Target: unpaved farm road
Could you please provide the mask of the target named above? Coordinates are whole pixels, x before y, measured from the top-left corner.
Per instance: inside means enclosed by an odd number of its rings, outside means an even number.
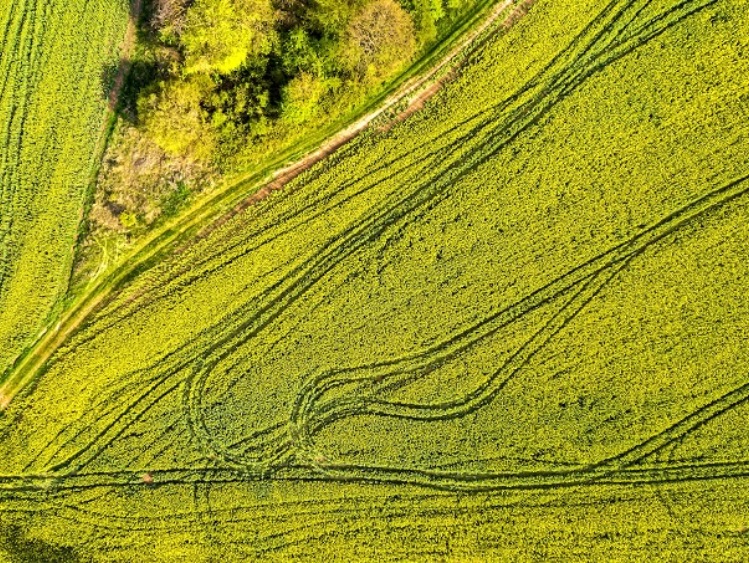
[[[282,165],[289,160],[284,155],[264,169],[256,171],[211,194],[191,207],[171,222],[156,230],[129,251],[113,268],[93,279],[50,326],[39,334],[35,343],[19,356],[9,371],[4,374],[0,388],[0,413],[7,408],[13,398],[41,373],[54,352],[73,334],[89,315],[106,302],[107,298],[127,281],[134,272],[208,225],[218,223],[224,218],[264,199],[312,166],[325,158],[356,137],[376,119],[399,104],[407,103],[400,116],[405,117],[417,111],[439,88],[446,80],[434,78],[449,65],[502,15],[506,14],[501,27],[504,31],[526,13],[535,0],[504,0],[489,10],[485,16],[456,38],[452,36],[446,39],[454,46],[437,62],[422,73],[416,75],[399,86],[377,106],[331,136],[291,164]]]

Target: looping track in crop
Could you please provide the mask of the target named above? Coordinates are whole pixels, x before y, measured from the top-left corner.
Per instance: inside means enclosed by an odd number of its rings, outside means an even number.
[[[259,186],[266,169],[216,191],[136,244],[128,255],[67,301],[59,317],[33,302],[27,312],[60,320],[26,349],[39,325],[29,321],[26,337],[2,320],[25,321],[16,298],[49,257],[24,258],[43,232],[35,229],[47,173],[49,189],[78,210],[81,172],[92,158],[72,126],[64,137],[66,114],[99,128],[107,99],[92,107],[89,82],[59,79],[73,66],[86,78],[122,40],[127,3],[93,2],[80,14],[54,0],[12,1],[0,20],[0,150],[0,200],[29,211],[0,216],[0,342],[8,332],[21,336],[27,352],[13,362],[11,346],[0,346],[0,509],[0,551],[35,559],[129,561],[216,560],[499,560],[572,558],[745,560],[749,542],[745,414],[749,406],[749,306],[745,290],[749,272],[749,3],[743,0],[510,0],[472,11],[450,42],[417,63],[392,90],[406,95],[376,100],[362,113],[381,116],[344,142],[317,138],[328,150],[279,171],[271,185]],[[91,28],[104,11],[119,23],[106,24],[84,65],[64,29]],[[59,113],[38,101],[49,86],[58,86],[71,103]],[[23,178],[34,178],[33,144],[48,151],[32,198]],[[425,69],[462,40],[458,66]],[[43,215],[60,227],[60,246],[70,250],[64,211]],[[74,57],[55,73],[56,52]],[[39,283],[38,294],[55,301],[52,288]],[[71,175],[63,163],[81,157]],[[34,113],[49,108],[49,123]]]
[[[219,251],[207,254],[197,266],[212,275],[309,224],[339,206],[374,191],[396,176],[400,188],[375,201],[367,211],[353,220],[340,235],[331,235],[308,253],[282,260],[256,280],[255,295],[148,366],[125,374],[79,423],[65,427],[26,466],[30,476],[40,468],[62,482],[85,482],[87,486],[132,483],[132,475],[88,472],[107,448],[167,400],[182,403],[183,409],[162,436],[181,424],[209,462],[198,476],[198,466],[161,475],[166,479],[189,482],[211,478],[233,480],[314,478],[328,480],[407,483],[451,490],[478,491],[495,489],[570,486],[588,483],[646,481],[698,478],[708,469],[696,465],[653,467],[641,464],[671,443],[746,400],[748,384],[741,385],[636,446],[593,464],[551,471],[483,472],[342,463],[317,446],[316,437],[333,424],[362,415],[417,422],[430,422],[465,419],[493,402],[511,380],[632,264],[655,245],[667,245],[677,231],[743,197],[749,188],[747,175],[713,188],[624,240],[556,277],[512,303],[496,302],[485,314],[426,347],[387,359],[286,376],[301,381],[288,412],[280,412],[266,425],[248,425],[244,434],[229,441],[217,436],[215,427],[206,417],[206,397],[211,395],[213,373],[241,346],[248,345],[316,291],[325,279],[367,249],[382,249],[393,243],[401,226],[410,219],[425,216],[450,195],[456,182],[472,174],[534,128],[543,128],[550,111],[596,74],[719,0],[658,3],[643,0],[634,2],[612,1],[561,51],[516,91],[453,126],[454,143],[430,149],[417,143],[412,150],[422,152],[421,158],[408,162],[403,155],[382,163],[365,177],[350,179],[345,187],[356,186],[354,194],[322,198],[282,215],[277,229],[249,232],[222,249],[220,264],[212,263]],[[547,316],[510,354],[469,391],[435,402],[402,400],[393,397],[451,361],[468,353],[491,337],[513,331],[520,319],[542,309]],[[199,278],[182,267],[163,290],[178,292]],[[236,360],[227,371],[227,389],[241,382],[245,368]],[[120,310],[115,306],[115,320],[96,319],[110,329],[135,314],[136,308]],[[745,467],[729,463],[721,475],[744,475]],[[158,292],[146,295],[145,307],[157,302]],[[316,170],[307,178],[310,182],[323,172]],[[6,486],[15,487],[19,481],[11,479]],[[274,212],[272,199],[265,212]]]
[[[225,346],[214,351],[188,380],[187,404],[193,430],[210,451],[228,463],[257,468],[286,463],[292,451],[320,469],[331,470],[316,461],[310,437],[338,419],[363,414],[426,420],[465,416],[490,401],[513,374],[603,288],[629,260],[692,218],[736,197],[732,190],[744,191],[743,180],[718,189],[588,263],[582,265],[519,302],[496,313],[432,348],[402,359],[353,368],[344,368],[311,377],[300,393],[287,428],[280,424],[256,431],[242,443],[242,452],[230,451],[212,439],[202,416],[200,401],[213,366],[241,341],[250,339],[341,260],[369,242],[388,225],[444,194],[455,179],[481,164],[470,159],[472,153],[484,159],[499,151],[528,127],[538,122],[554,103],[570,93],[590,75],[713,2],[680,2],[642,22],[637,18],[649,2],[627,4],[612,2],[565,51],[514,95],[496,106],[490,116],[483,115],[462,138],[462,142],[436,154],[434,162],[449,162],[446,170],[424,182],[428,187],[399,200],[348,233],[346,239],[331,241],[329,248],[284,279],[285,285],[255,306],[263,315],[246,324]],[[391,403],[378,398],[381,394],[409,384],[442,363],[531,310],[556,298],[565,302],[555,316],[484,383],[472,393],[445,404],[433,405]],[[326,401],[324,396],[346,385],[345,396]]]
[[[537,386],[532,368],[635,269],[648,264],[657,271],[656,255],[677,252],[679,238],[699,238],[696,227],[717,223],[721,215],[748,203],[749,175],[743,165],[695,185],[684,199],[662,197],[646,220],[637,216],[629,227],[559,269],[545,268],[517,293],[485,293],[476,312],[408,349],[358,356],[339,352],[334,362],[286,360],[285,342],[304,328],[306,320],[324,312],[333,294],[344,295],[360,275],[384,280],[396,246],[420,243],[418,237],[406,241],[411,224],[430,221],[442,204],[466,195],[458,187],[548,128],[561,105],[618,62],[723,0],[613,1],[604,6],[596,16],[518,86],[445,126],[449,143],[425,136],[342,179],[335,176],[337,161],[308,171],[284,194],[242,211],[180,250],[159,270],[158,264],[92,316],[68,347],[61,347],[49,363],[49,374],[60,375],[69,364],[80,389],[86,392],[86,377],[96,381],[95,367],[75,363],[80,351],[96,350],[102,334],[122,332],[128,339],[154,327],[141,319],[162,314],[200,283],[230,284],[240,267],[252,272],[227,291],[203,325],[143,360],[119,371],[95,389],[79,411],[35,443],[20,472],[0,476],[1,512],[44,506],[57,516],[122,533],[175,530],[179,527],[228,520],[238,525],[260,527],[273,515],[274,530],[251,539],[254,548],[268,556],[310,540],[334,536],[338,517],[364,512],[356,500],[260,502],[226,508],[212,505],[211,487],[264,487],[324,484],[342,488],[361,482],[399,488],[419,497],[421,515],[470,514],[474,503],[500,504],[506,494],[642,485],[672,486],[710,479],[732,480],[749,476],[746,461],[685,459],[664,455],[749,400],[749,375],[738,375],[716,393],[692,399],[687,408],[648,427],[645,439],[614,441],[604,454],[582,462],[572,459],[523,457],[497,443],[493,454],[514,461],[501,470],[483,460],[443,457],[432,463],[347,452],[347,458],[324,442],[326,436],[366,422],[438,432],[453,423],[457,436],[493,407],[502,416],[501,402],[514,385]],[[162,514],[106,513],[107,495],[160,489],[154,485],[192,490],[192,507]],[[452,370],[464,377],[460,385],[441,385],[432,395],[410,392]],[[497,342],[507,343],[507,353],[493,355],[476,370],[469,360]],[[286,208],[286,198],[319,183],[336,183],[337,190],[315,192]],[[289,367],[264,389],[263,356],[271,366]],[[385,143],[416,115],[369,141]],[[387,514],[408,514],[410,499],[397,499]],[[333,157],[344,161],[366,150],[352,144]],[[466,506],[441,505],[447,492],[460,497]],[[358,311],[343,298],[340,315]],[[273,256],[269,266],[254,259],[263,252]],[[324,225],[318,238],[306,236],[317,223]],[[372,325],[354,320],[350,333]],[[276,403],[259,400],[270,387]],[[452,216],[434,230],[456,224]]]

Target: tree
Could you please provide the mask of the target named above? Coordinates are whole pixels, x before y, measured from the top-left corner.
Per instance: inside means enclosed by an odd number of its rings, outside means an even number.
[[[183,80],[177,79],[162,83],[157,91],[143,97],[139,101],[138,112],[142,117],[146,134],[166,152],[173,155],[190,156],[199,160],[209,160],[216,145],[216,139],[214,131],[210,124],[210,114],[202,107],[202,101],[210,97],[214,85],[210,78],[204,75],[196,75]]]
[[[318,30],[329,36],[338,37],[344,29],[352,14],[362,4],[361,0],[317,0],[311,4],[310,11],[310,16],[312,21]]]
[[[350,69],[357,74],[366,82],[379,82],[387,77],[413,57],[416,48],[415,31],[411,18],[395,0],[373,0],[362,8],[351,20],[347,28],[343,54]]]
[[[302,72],[291,80],[284,89],[283,100],[283,115],[286,120],[295,123],[301,123],[316,115],[319,105],[321,99],[328,89],[328,84],[324,80],[306,72]]]
[[[184,30],[189,0],[155,0],[151,20],[151,27],[158,32],[161,40],[168,44],[175,43]]]
[[[295,76],[302,72],[307,72],[319,77],[324,75],[324,63],[318,51],[320,49],[314,44],[309,35],[304,29],[300,27],[292,30],[285,36],[280,54],[282,62],[282,66],[285,73],[290,76]]]
[[[271,51],[276,40],[274,28],[275,16],[270,0],[196,0],[187,13],[185,28],[181,40],[185,50],[186,60],[185,73],[190,74],[197,72],[227,74],[241,67],[249,57],[268,55]]]

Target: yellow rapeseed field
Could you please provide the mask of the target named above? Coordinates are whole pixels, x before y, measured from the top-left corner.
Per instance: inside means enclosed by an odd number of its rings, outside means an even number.
[[[123,1],[4,0],[0,5],[0,376],[33,340],[59,307],[67,289],[79,225],[87,192],[100,157],[107,128],[105,121],[108,93],[118,61],[118,53],[128,19],[128,3]]]
[[[746,0],[540,0],[511,29],[496,28],[424,108],[389,127],[373,127],[274,194],[233,214],[140,268],[56,350],[35,382],[13,401],[0,420],[0,548],[70,561],[691,561],[743,561],[749,552],[749,496],[746,492],[748,432],[744,423],[749,385],[749,4]]]

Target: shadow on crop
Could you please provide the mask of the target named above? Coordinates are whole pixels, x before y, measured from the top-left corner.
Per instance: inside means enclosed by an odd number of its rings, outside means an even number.
[[[130,60],[122,59],[116,63],[108,65],[102,70],[101,82],[102,86],[102,95],[107,101],[109,109],[118,113],[129,122],[135,123],[137,119],[137,101],[140,93],[143,89],[157,80],[159,76],[159,68],[156,63],[140,60]]]
[[[6,555],[11,563],[81,563],[88,560],[82,558],[74,549],[68,546],[59,546],[40,539],[32,539],[27,537],[22,529],[18,526],[10,526],[0,527],[0,555]]]
[[[156,40],[156,31],[152,24],[153,16],[156,9],[158,0],[131,0],[128,28],[124,40],[123,53],[119,60],[106,65],[102,70],[100,80],[102,97],[107,101],[110,110],[118,113],[129,122],[137,122],[137,100],[142,90],[167,75],[165,64],[159,64],[153,55],[153,50],[149,48]]]

